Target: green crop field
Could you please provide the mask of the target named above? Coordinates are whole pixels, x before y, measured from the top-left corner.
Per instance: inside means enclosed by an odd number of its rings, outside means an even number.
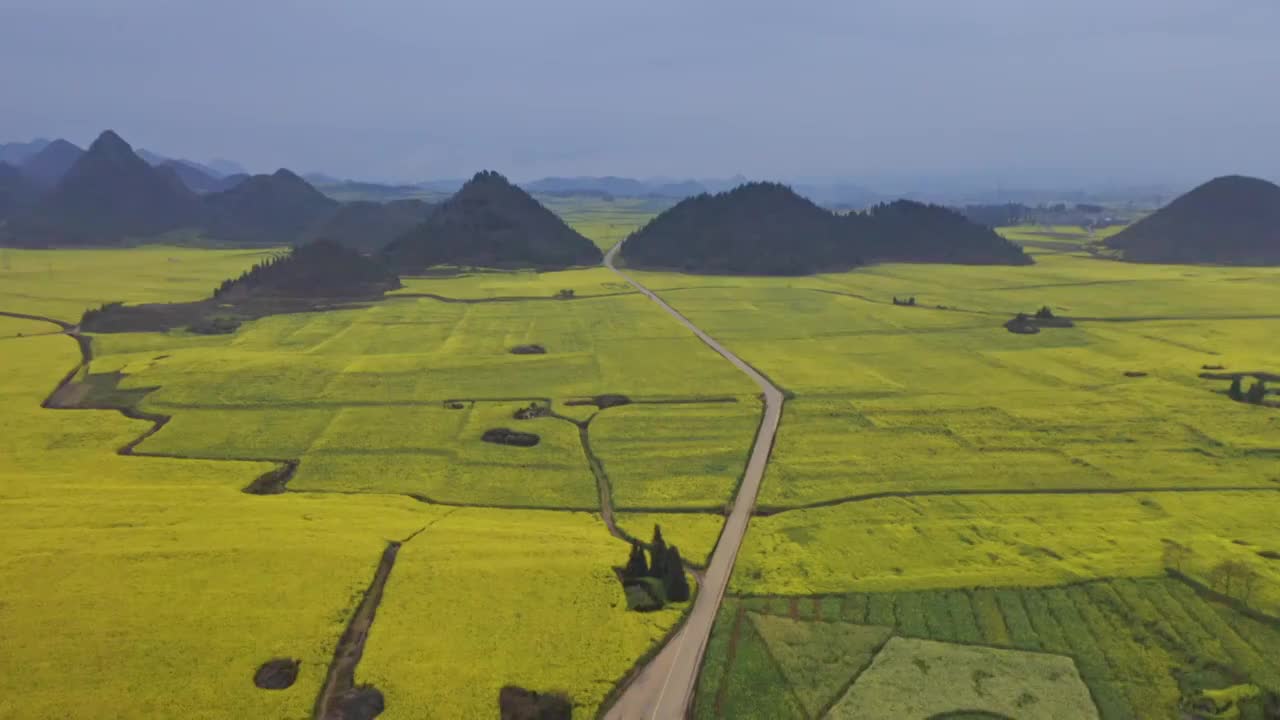
[[[603,250],[607,250],[664,210],[674,204],[673,200],[658,198],[619,198],[607,199],[581,196],[561,197],[557,196],[539,195],[538,200],[555,212],[576,230],[593,241]]]
[[[1172,579],[1143,578],[1096,581],[1042,588],[981,588],[884,593],[853,593],[806,596],[747,596],[730,599],[721,610],[711,642],[713,649],[697,693],[697,718],[929,717],[947,712],[984,711],[1010,716],[1119,719],[1176,717],[1180,698],[1188,692],[1246,682],[1275,688],[1280,682],[1280,623],[1260,621],[1203,595],[1185,583]],[[750,696],[742,697],[735,690],[750,687]],[[1259,706],[1244,710],[1260,714]]]

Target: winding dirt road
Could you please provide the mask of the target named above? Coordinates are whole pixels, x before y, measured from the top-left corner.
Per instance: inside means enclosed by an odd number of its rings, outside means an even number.
[[[779,424],[784,398],[783,393],[765,377],[700,329],[651,291],[614,266],[614,259],[621,246],[621,241],[605,255],[604,264],[689,329],[701,340],[753,380],[763,391],[764,414],[741,485],[692,607],[682,627],[659,652],[631,681],[605,716],[608,720],[669,720],[686,717],[691,709],[698,676],[714,621],[720,606],[756,500]]]

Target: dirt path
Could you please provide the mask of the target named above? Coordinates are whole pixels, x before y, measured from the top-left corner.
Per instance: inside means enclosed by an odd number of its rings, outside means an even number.
[[[752,513],[780,421],[784,395],[768,379],[721,345],[651,291],[614,266],[614,259],[621,246],[621,241],[606,254],[604,264],[654,302],[755,382],[764,394],[764,414],[739,491],[684,625],[639,673],[635,675],[605,716],[610,720],[673,719],[686,717],[690,710],[706,646]]]

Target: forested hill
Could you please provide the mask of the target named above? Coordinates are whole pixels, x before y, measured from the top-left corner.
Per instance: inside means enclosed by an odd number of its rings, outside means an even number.
[[[597,247],[527,193],[496,172],[481,172],[476,175],[453,196],[437,207],[427,220],[387,246],[384,253],[389,262],[400,271],[412,272],[436,265],[454,265],[500,267],[527,267],[547,269],[599,263],[603,257]]]
[[[816,205],[782,184],[759,182],[745,184],[725,193],[699,195],[680,202],[631,235],[622,248],[622,255],[631,266],[676,269],[693,272],[731,274],[796,275],[845,270],[862,264],[881,261],[937,262],[975,264],[1029,264],[1032,260],[1017,246],[949,209],[904,200],[873,207],[865,213],[835,214]]]
[[[380,259],[363,255],[358,251],[328,240],[321,240],[294,247],[290,252],[260,263],[237,278],[225,281],[214,293],[214,298],[228,303],[255,296],[272,296],[318,298],[360,297],[380,294],[401,286],[398,277],[388,269]]]
[[[1105,245],[1121,252],[1123,259],[1142,262],[1266,265],[1280,264],[1280,186],[1261,179],[1241,176],[1227,176],[1214,179],[1179,197],[1165,207],[1108,239]]]

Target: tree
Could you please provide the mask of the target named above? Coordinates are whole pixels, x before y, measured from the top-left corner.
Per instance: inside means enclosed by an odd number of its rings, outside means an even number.
[[[660,579],[664,579],[666,574],[667,546],[661,532],[660,526],[655,524],[653,538],[650,547],[650,555],[651,559],[649,571],[649,576]]]
[[[1228,391],[1228,396],[1235,401],[1241,401],[1244,399],[1244,395],[1240,376],[1235,376],[1232,380],[1230,387]]]
[[[677,546],[671,545],[666,555],[664,584],[668,602],[687,602],[690,597],[690,589],[685,576],[683,562]]]
[[[1261,405],[1265,399],[1266,391],[1265,382],[1262,380],[1257,380],[1250,387],[1244,398],[1246,402],[1257,405]]]
[[[1042,306],[1035,314],[1036,319],[1052,319],[1055,317],[1051,309],[1047,306]]]
[[[648,565],[646,561],[643,548],[637,543],[632,543],[630,556],[624,571],[624,579],[632,579],[642,577],[648,575]]]

